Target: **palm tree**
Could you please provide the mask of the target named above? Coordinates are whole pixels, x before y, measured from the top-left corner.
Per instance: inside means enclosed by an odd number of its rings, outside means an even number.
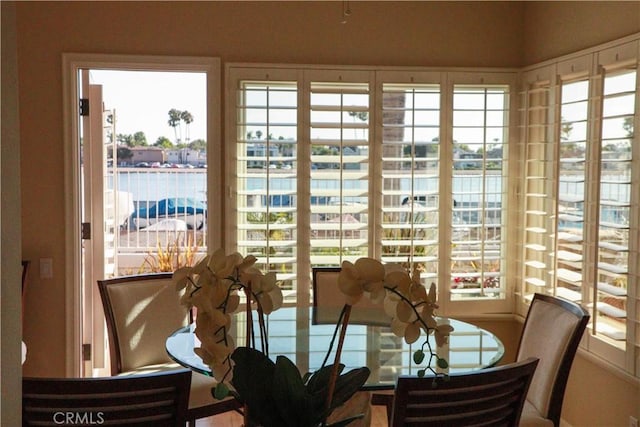
[[[186,129],[185,133],[186,133],[185,137],[185,141],[188,143],[190,140],[189,130],[189,126],[194,120],[193,116],[189,111],[185,110],[180,113],[180,118],[184,121],[186,125]]]
[[[368,112],[366,111],[348,111],[348,115],[353,118],[354,123],[355,123],[357,118],[359,120],[365,123],[368,119]],[[365,131],[363,129],[363,136],[365,135]]]
[[[180,138],[178,138],[177,129],[180,125],[181,121],[181,111],[176,109],[171,109],[168,113],[169,116],[168,125],[174,128],[174,132],[176,143],[180,142]],[[181,128],[180,130],[180,137],[181,135]]]

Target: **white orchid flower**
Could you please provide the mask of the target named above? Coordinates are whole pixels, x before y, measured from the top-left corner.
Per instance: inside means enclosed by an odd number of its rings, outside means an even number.
[[[441,346],[445,345],[448,341],[450,334],[453,330],[452,326],[448,324],[442,324],[436,326],[434,334],[437,346]]]
[[[231,314],[239,308],[241,299],[238,291],[242,288],[249,289],[264,314],[268,315],[282,306],[284,298],[274,272],[263,274],[256,264],[258,260],[253,254],[245,257],[237,252],[228,255],[220,248],[202,259],[192,267],[179,268],[174,272],[173,279],[177,291],[182,292],[181,302],[188,306],[197,308],[195,335],[199,338],[201,345],[194,350],[212,370],[214,377],[229,381],[232,365],[229,357],[235,349],[235,343],[228,333],[231,323]],[[416,266],[410,273],[400,265],[390,264],[384,265],[376,259],[364,257],[353,262],[343,261],[338,280],[338,287],[344,295],[346,304],[355,305],[365,296],[375,303],[382,305],[386,314],[391,316],[391,331],[410,345],[420,339],[422,328],[428,334],[433,332],[437,346],[445,345],[453,328],[447,324],[438,325],[435,315],[437,291],[433,282],[428,289],[422,284],[421,270]]]
[[[237,265],[242,260],[242,256],[240,254],[236,253],[227,256],[222,249],[219,249],[210,255],[208,264],[209,268],[213,271],[216,276],[220,278],[224,278],[228,277],[232,275]]]
[[[385,278],[385,282],[390,286],[397,292],[403,296],[409,297],[412,283],[411,277],[404,271],[392,271],[387,274]],[[398,296],[395,297],[399,298]]]
[[[421,330],[420,326],[416,323],[408,323],[405,329],[404,335],[404,339],[407,344],[411,344],[417,341],[420,337]]]
[[[338,285],[340,289],[345,295],[347,304],[352,305],[356,304],[362,297],[365,291],[372,294],[377,298],[384,289],[384,281],[385,273],[384,266],[377,260],[370,258],[359,258],[354,265],[349,261],[343,261],[342,266],[341,273],[338,278]]]
[[[265,314],[270,314],[281,307],[284,299],[283,296],[282,291],[277,284],[275,272],[270,272],[262,276],[260,276],[256,284],[257,290],[253,290],[262,309]]]

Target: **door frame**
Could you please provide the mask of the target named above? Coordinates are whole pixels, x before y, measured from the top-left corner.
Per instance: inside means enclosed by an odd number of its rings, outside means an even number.
[[[82,363],[82,286],[81,190],[79,135],[79,85],[78,74],[81,69],[102,69],[132,71],[200,72],[206,74],[207,132],[207,197],[208,211],[212,213],[212,208],[221,213],[223,181],[221,162],[223,154],[221,136],[221,68],[219,58],[203,57],[158,56],[70,53],[62,53],[63,89],[64,182],[67,196],[65,200],[65,349],[65,369],[67,376],[80,376]],[[208,215],[207,242],[222,242],[222,215]]]

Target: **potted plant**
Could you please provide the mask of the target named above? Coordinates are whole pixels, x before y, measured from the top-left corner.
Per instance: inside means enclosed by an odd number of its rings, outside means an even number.
[[[335,333],[340,332],[334,361],[314,372],[301,375],[293,362],[284,356],[277,356],[274,362],[269,356],[269,349],[265,326],[265,316],[282,306],[283,297],[274,272],[264,274],[255,266],[256,258],[251,256],[244,257],[238,253],[227,255],[222,250],[218,250],[191,267],[182,267],[174,272],[174,281],[178,290],[183,292],[182,303],[197,310],[194,332],[202,344],[195,351],[211,369],[213,375],[219,382],[212,394],[217,400],[232,395],[244,405],[245,426],[282,427],[312,427],[325,426],[327,418],[335,408],[347,401],[366,382],[370,369],[363,367],[344,372],[344,365],[340,363],[341,351],[352,305],[357,303],[365,294],[373,300],[382,302],[392,320],[391,329],[410,344],[419,339],[422,330],[435,335],[437,343],[443,343],[452,329],[449,325],[438,325],[434,318],[435,302],[435,284],[427,291],[420,281],[417,269],[411,275],[403,269],[385,267],[379,261],[369,258],[362,258],[353,263],[344,261],[339,278],[339,286],[345,297],[345,305]],[[232,314],[240,308],[241,294],[245,295],[246,327],[246,342],[238,347],[229,333]],[[435,373],[432,364],[446,369],[448,363],[432,351],[427,339],[414,354],[415,363],[421,363],[429,356],[426,366],[418,375],[424,375],[427,369]],[[333,427],[345,426],[358,417],[357,413],[352,417],[334,422]],[[260,340],[256,343],[253,317],[255,310]]]

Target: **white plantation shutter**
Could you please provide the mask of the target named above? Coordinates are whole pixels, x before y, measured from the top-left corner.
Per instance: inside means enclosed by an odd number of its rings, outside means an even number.
[[[593,316],[582,343],[586,350],[638,377],[640,362],[640,191],[640,146],[635,130],[640,126],[638,62],[640,39],[629,37],[626,42],[578,53],[523,70],[517,99],[513,97],[516,73],[508,71],[440,71],[414,68],[326,67],[239,65],[228,66],[226,168],[227,196],[225,249],[258,256],[260,269],[276,272],[291,302],[309,302],[311,268],[369,256],[391,263],[420,266],[423,283],[437,283],[441,315],[456,316],[513,312],[525,315],[533,293],[540,292],[572,299],[590,310]]]
[[[368,255],[370,220],[369,210],[370,154],[370,105],[369,82],[361,83],[311,81],[310,85],[309,104],[310,178],[309,184],[311,233],[310,238],[310,261],[313,266],[340,265],[343,259],[353,260]]]
[[[235,218],[236,228],[234,249],[246,255],[255,255],[258,260],[257,266],[265,272],[275,271],[285,290],[296,291],[297,199],[296,195],[297,175],[298,90],[296,82],[282,81],[259,81],[247,80],[238,83],[235,92],[236,105],[235,140],[236,159],[234,163],[235,173],[232,180],[235,190]]]
[[[556,294],[576,302],[582,302],[583,270],[585,255],[584,251],[586,202],[585,198],[587,190],[586,178],[588,165],[587,160],[590,136],[588,136],[589,98],[590,83],[587,76],[560,82],[560,91],[559,120],[557,197],[555,245],[553,254],[555,258]]]
[[[637,81],[637,69],[634,63],[632,66],[602,71],[601,125],[598,151],[596,156],[598,173],[595,187],[599,185],[596,258],[595,280],[590,282],[590,292],[593,296],[591,304],[594,309],[593,330],[595,334],[609,340],[611,344],[622,349],[626,347],[628,285],[630,269],[630,232],[632,207],[631,176],[634,156],[632,152],[633,128]]]
[[[508,153],[510,90],[509,85],[477,84],[454,84],[452,114],[452,157],[453,175],[450,189],[452,198],[451,269],[450,293],[452,301],[483,299],[506,299],[505,261],[506,257],[505,244],[507,236],[507,157]]]
[[[553,250],[553,236],[555,229],[554,175],[555,171],[554,165],[555,151],[554,100],[555,93],[553,89],[554,67],[535,70],[522,76],[526,86],[520,94],[519,121],[522,140],[522,160],[520,170],[524,175],[522,190],[519,195],[522,202],[522,223],[520,235],[522,236],[521,259],[519,269],[521,288],[515,290],[530,302],[535,292],[545,293],[553,289],[554,267],[550,254]]]
[[[633,374],[638,376],[639,318],[639,272],[640,192],[637,187],[640,176],[640,147],[635,129],[639,127],[638,82],[638,59],[640,46],[637,40],[588,54],[572,57],[542,69],[535,69],[523,74],[522,90],[520,94],[520,124],[523,152],[523,179],[520,194],[523,212],[521,232],[523,247],[521,251],[519,296],[526,302],[535,291],[552,294],[578,302],[590,311],[591,317],[583,343],[586,349]],[[541,255],[546,252],[549,260]]]
[[[440,84],[412,84],[382,83],[382,216],[381,259],[385,262],[420,265],[423,270],[422,275],[428,283],[438,282],[440,189],[440,107],[441,101]]]
[[[419,267],[424,284],[437,283],[444,309],[447,300],[462,302],[486,301],[501,302],[488,308],[493,312],[508,310],[504,264],[506,219],[506,180],[510,93],[514,73],[468,73],[458,76],[465,84],[450,83],[442,96],[447,73],[317,69],[294,70],[285,67],[265,69],[238,67],[230,75],[234,89],[228,97],[234,115],[227,120],[234,155],[229,174],[229,195],[234,204],[230,218],[235,224],[233,236],[228,239],[229,249],[256,256],[262,269],[276,272],[293,299],[307,300],[310,270],[312,266],[336,265],[365,256],[375,256],[387,262]],[[477,311],[490,307],[483,303]]]

